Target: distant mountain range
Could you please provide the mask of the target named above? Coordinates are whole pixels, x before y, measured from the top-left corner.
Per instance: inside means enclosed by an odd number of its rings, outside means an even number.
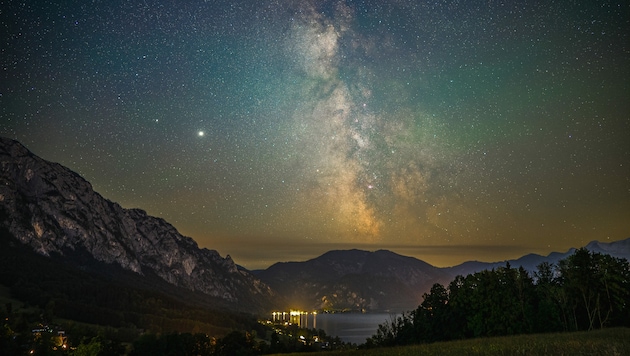
[[[217,251],[199,248],[195,241],[182,235],[171,225],[162,219],[150,216],[140,209],[126,209],[94,192],[90,183],[66,167],[40,159],[15,140],[0,137],[0,241],[4,256],[0,264],[0,283],[10,284],[16,289],[24,279],[35,278],[36,273],[20,263],[66,270],[67,279],[98,275],[113,283],[126,283],[125,287],[156,291],[185,301],[228,310],[255,313],[265,313],[273,309],[298,308],[308,310],[399,311],[415,309],[434,283],[448,284],[454,276],[502,266],[508,261],[513,267],[522,266],[531,272],[543,261],[554,263],[570,255],[574,250],[542,256],[531,254],[514,260],[489,263],[472,261],[448,268],[438,268],[417,259],[382,250],[371,252],[358,250],[330,251],[317,258],[302,262],[278,262],[265,270],[249,271],[235,264],[229,256],[221,257]],[[590,250],[630,259],[630,239],[610,243],[592,242],[585,246]],[[30,289],[22,287],[18,292],[25,294]],[[46,289],[44,277],[38,287]],[[30,275],[19,276],[29,270]],[[46,258],[56,264],[48,264]]]
[[[443,268],[435,267],[415,258],[402,256],[389,251],[381,250],[373,252],[357,250],[331,251],[319,257],[303,262],[289,262],[277,263],[265,270],[254,271],[255,275],[289,301],[296,307],[307,309],[314,309],[380,311],[405,311],[415,309],[422,301],[422,295],[428,292],[434,283],[447,284],[457,275],[466,275],[480,271],[503,267],[509,262],[512,267],[522,266],[532,274],[542,262],[555,263],[573,254],[575,247],[564,253],[555,252],[545,256],[529,254],[518,259],[491,263],[486,262],[470,261],[453,267]],[[589,250],[630,260],[630,239],[608,243],[594,241],[585,246]]]
[[[535,254],[529,254],[517,259],[489,263],[487,262],[469,261],[453,267],[444,268],[443,270],[450,274],[451,276],[466,275],[484,270],[487,270],[503,266],[505,266],[508,261],[512,267],[516,267],[523,266],[528,272],[532,273],[537,270],[537,266],[543,262],[547,262],[555,264],[559,261],[566,258],[574,253],[575,248],[572,248],[563,253],[557,252],[553,252],[546,256]],[[627,239],[608,243],[593,241],[588,244],[584,247],[590,251],[604,254],[608,254],[614,257],[623,258],[630,260],[630,238]]]

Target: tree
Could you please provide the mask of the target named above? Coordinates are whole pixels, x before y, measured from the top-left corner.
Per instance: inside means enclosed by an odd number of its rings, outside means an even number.
[[[99,355],[102,350],[102,346],[100,342],[97,338],[92,338],[89,343],[86,344],[82,343],[74,350],[73,355],[76,356],[92,356]]]
[[[233,355],[243,356],[254,355],[254,349],[255,345],[254,341],[249,334],[238,331],[233,331],[225,336],[225,337],[217,341],[214,354],[220,356],[235,356]]]
[[[593,254],[595,265],[595,274],[598,281],[597,288],[598,286],[597,302],[596,306],[598,326],[602,328],[609,325],[616,326],[626,326],[629,324],[628,319],[628,302],[630,299],[630,266],[627,260],[613,257],[609,255],[599,254]]]
[[[449,297],[447,289],[440,284],[435,283],[432,287],[429,293],[423,295],[423,301],[413,315],[413,322],[416,333],[416,337],[419,341],[426,342],[430,342],[448,340],[451,338],[450,332],[451,322],[451,311],[449,305]]]
[[[592,257],[588,249],[582,248],[575,251],[575,253],[566,259],[559,262],[559,268],[561,275],[563,288],[566,294],[568,305],[572,312],[572,317],[575,330],[592,330],[594,319],[596,314],[595,307],[596,290],[593,269]]]
[[[519,318],[520,322],[520,326],[518,330],[514,330],[518,333],[530,333],[534,331],[534,323],[533,316],[535,308],[536,296],[535,286],[533,280],[525,269],[521,266],[520,266],[516,275],[516,287],[517,297],[520,315]]]
[[[154,334],[145,334],[136,339],[133,343],[133,348],[130,355],[134,356],[151,355],[164,355],[165,351],[162,342],[161,338]]]
[[[392,346],[412,344],[418,342],[415,336],[415,331],[413,323],[413,315],[411,314],[404,313],[398,317],[392,317],[390,321],[379,325],[376,335],[373,336],[369,342],[369,344],[377,346],[383,346],[387,347]]]
[[[451,322],[448,327],[448,333],[452,339],[471,338],[473,334],[469,321],[473,307],[472,295],[476,285],[476,278],[472,275],[465,277],[458,275],[454,279],[449,285],[448,289],[449,293],[449,303]]]
[[[554,265],[546,262],[538,266],[533,279],[523,267],[513,269],[509,263],[494,270],[486,270],[465,276],[456,276],[447,288],[439,284],[433,285],[429,293],[423,294],[423,301],[414,312],[395,318],[390,322],[380,325],[376,335],[368,340],[368,346],[391,346],[419,342],[430,342],[453,339],[539,332],[551,332],[575,330],[588,330],[613,326],[630,326],[630,265],[627,260],[579,249],[574,254]]]
[[[615,316],[628,316],[628,302],[630,295],[630,268],[627,260],[589,251],[582,247],[566,259],[559,262],[560,280],[568,308],[572,311],[571,317],[572,325],[576,330],[591,330],[596,327],[602,328],[611,323],[623,325],[626,321]]]
[[[537,266],[537,270],[534,274],[536,280],[535,297],[536,298],[533,329],[537,332],[554,332],[567,330],[566,314],[562,312],[562,306],[560,294],[561,292],[560,285],[554,275],[554,265],[547,262],[543,262]]]

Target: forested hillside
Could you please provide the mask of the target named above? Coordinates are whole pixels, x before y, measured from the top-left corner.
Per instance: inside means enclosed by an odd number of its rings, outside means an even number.
[[[465,276],[458,276],[447,286],[435,284],[417,309],[380,326],[377,334],[368,341],[368,346],[389,346],[450,340],[468,338],[533,333],[588,330],[618,326],[630,326],[630,306],[627,302],[630,298],[630,265],[627,260],[589,251],[582,247],[572,255],[556,264],[542,263],[532,277],[523,267],[513,268],[508,264],[504,267],[483,271]]]

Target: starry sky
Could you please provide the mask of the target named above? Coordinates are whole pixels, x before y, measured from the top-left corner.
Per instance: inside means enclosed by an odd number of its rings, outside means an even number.
[[[630,237],[630,6],[627,1],[422,1],[400,0],[329,1],[94,0],[89,1],[0,1],[0,135],[17,139],[39,156],[67,166],[91,182],[97,192],[127,208],[140,208],[173,224],[183,234],[251,269],[264,268],[277,261],[304,261],[332,249],[387,249],[440,266],[451,266],[467,260],[499,261],[533,252],[543,254],[582,246],[593,240],[610,242]]]

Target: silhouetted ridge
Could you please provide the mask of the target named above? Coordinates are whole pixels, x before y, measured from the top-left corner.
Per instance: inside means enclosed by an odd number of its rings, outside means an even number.
[[[354,249],[329,251],[318,257],[304,262],[292,262],[276,263],[266,270],[256,273],[259,278],[290,300],[293,307],[308,309],[371,311],[400,311],[413,309],[417,306],[423,293],[427,292],[434,283],[439,282],[444,283],[450,281],[450,276],[439,269],[415,258],[402,256],[387,250],[372,252]]]
[[[244,308],[250,310],[268,309],[275,297],[271,289],[246,271],[237,267],[231,258],[222,258],[217,251],[199,248],[193,239],[181,235],[171,224],[160,218],[153,217],[140,209],[126,209],[94,192],[90,183],[74,172],[59,164],[46,161],[33,154],[16,141],[0,137],[0,223],[18,240],[44,256],[55,254],[62,256],[71,261],[84,252],[96,261],[107,264],[114,264],[141,275],[154,274],[172,285],[193,291],[201,292],[225,302],[233,308]],[[81,256],[82,265],[90,262]]]

